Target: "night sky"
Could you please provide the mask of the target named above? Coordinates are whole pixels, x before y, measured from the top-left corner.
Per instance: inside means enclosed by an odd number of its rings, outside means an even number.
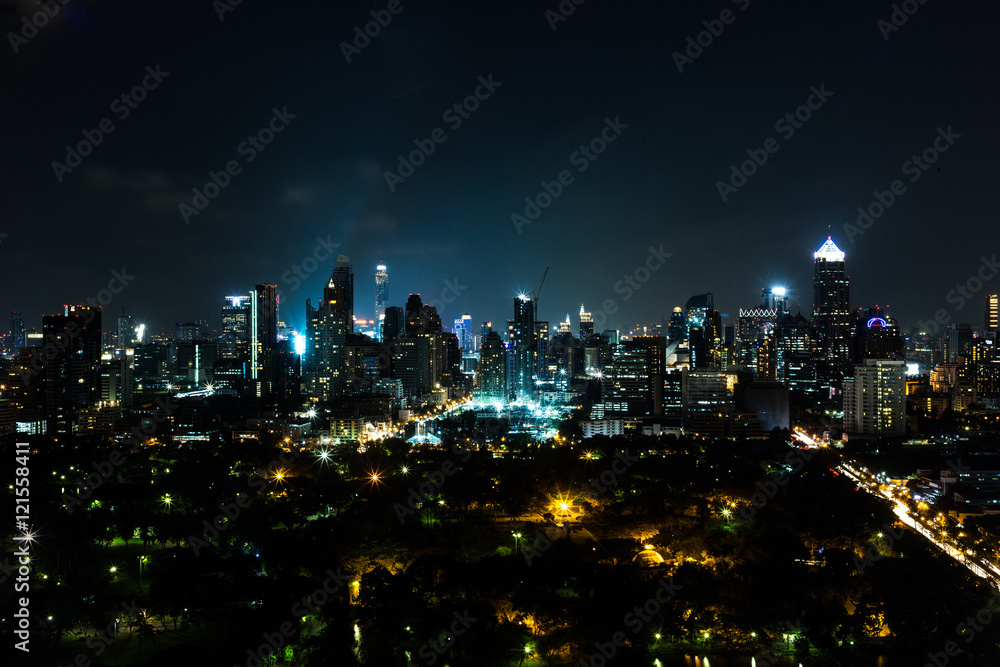
[[[40,327],[40,316],[97,295],[123,266],[134,278],[104,309],[136,315],[156,332],[182,320],[218,319],[222,295],[244,293],[256,282],[277,283],[283,292],[281,319],[301,328],[306,298],[319,299],[339,251],[349,256],[354,267],[356,315],[372,315],[375,266],[382,258],[390,270],[390,304],[402,306],[410,292],[449,302],[440,310],[445,324],[468,311],[475,321],[510,319],[515,294],[535,289],[548,266],[539,315],[554,324],[584,304],[597,314],[608,299],[618,311],[605,320],[612,328],[659,322],[691,295],[711,291],[730,325],[741,307],[756,307],[761,286],[787,285],[793,310],[812,311],[812,254],[830,233],[847,255],[852,307],[886,304],[904,326],[947,308],[950,318],[982,327],[985,293],[1000,290],[1000,275],[988,279],[967,305],[948,293],[1000,250],[998,159],[1000,151],[997,2],[927,0],[895,31],[890,2],[619,2],[587,0],[553,30],[545,13],[561,3],[400,0],[401,11],[348,63],[342,48],[387,2],[270,2],[247,0],[219,16],[224,0],[72,1],[25,43],[9,36],[40,3],[18,0],[13,16],[0,13],[4,140],[0,158],[3,192],[0,251],[5,286],[0,313],[20,309],[28,327]],[[779,149],[724,202],[717,185],[771,137]],[[240,170],[203,211],[185,221],[179,208],[233,159]],[[439,127],[447,137],[404,182],[387,185],[385,174]],[[511,218],[565,169],[573,180],[535,220],[518,230]],[[114,126],[79,166],[57,177],[53,165],[107,117]],[[906,189],[873,225],[850,238],[845,228],[898,178]],[[271,122],[275,108],[295,116],[251,162],[241,143]],[[490,77],[499,84],[458,127],[443,114]],[[289,272],[317,249],[317,237],[341,245],[298,287]],[[791,134],[775,123],[808,101],[813,87],[833,93]],[[573,153],[602,134],[607,118],[627,125],[593,162]],[[674,55],[705,30],[704,20],[723,31],[679,72]],[[167,74],[133,110],[115,102],[157,67]],[[672,255],[635,291],[615,283],[638,270],[658,248]],[[952,140],[926,172],[903,166],[950,128]],[[711,24],[726,9],[730,24]]]

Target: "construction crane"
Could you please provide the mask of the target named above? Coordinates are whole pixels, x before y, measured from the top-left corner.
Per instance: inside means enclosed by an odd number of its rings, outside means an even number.
[[[538,297],[543,286],[546,278],[549,267],[547,267],[544,272],[543,277],[539,286],[532,294],[532,301],[537,304]]]

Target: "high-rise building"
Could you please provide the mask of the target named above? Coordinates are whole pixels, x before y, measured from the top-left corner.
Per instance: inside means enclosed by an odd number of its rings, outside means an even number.
[[[905,342],[895,319],[889,317],[885,309],[877,307],[856,310],[852,318],[852,361],[856,364],[862,363],[867,359],[905,359]]]
[[[1000,330],[1000,295],[996,294],[989,294],[987,297],[987,305],[985,321],[985,326],[987,331],[996,331]]]
[[[611,362],[605,370],[602,391],[605,411],[632,416],[650,416],[663,414],[663,392],[666,356],[666,338],[657,336],[637,336],[632,339],[623,341],[613,347]]]
[[[400,337],[404,330],[405,322],[403,308],[396,306],[387,306],[385,311],[381,329],[381,341],[388,343],[394,341]]]
[[[135,348],[116,348],[103,353],[101,359],[101,400],[106,403],[115,404],[123,408],[133,408],[133,401]]]
[[[306,349],[302,359],[302,375],[309,400],[319,402],[326,402],[343,396],[345,388],[345,347],[348,330],[347,315],[338,299],[343,290],[328,285],[324,290],[324,299],[319,302],[318,307],[313,308],[309,298],[306,302]]]
[[[257,396],[262,397],[271,394],[273,379],[273,355],[277,343],[278,317],[277,285],[259,284],[254,287],[250,301],[250,320],[249,324],[250,342],[250,354],[249,365],[251,383]]]
[[[814,294],[812,323],[816,330],[820,355],[834,366],[842,366],[848,362],[850,355],[849,337],[850,333],[849,280],[845,273],[845,254],[829,237],[814,254]]]
[[[512,322],[512,334],[514,349],[514,372],[513,385],[515,400],[530,400],[534,394],[534,372],[536,367],[537,349],[535,337],[535,325],[534,301],[529,296],[519,296],[514,298],[514,318]]]
[[[49,434],[69,434],[75,432],[81,411],[95,407],[100,400],[101,375],[100,371],[101,349],[101,311],[99,307],[66,305],[62,315],[45,315],[42,320],[42,333],[46,342],[42,358],[46,360],[42,373],[41,387]]]
[[[133,316],[124,315],[124,309],[122,309],[122,313],[117,319],[116,347],[123,349],[133,347],[137,343],[136,334],[136,327]]]
[[[714,302],[712,293],[692,296],[686,303],[685,312],[686,335],[690,353],[690,368],[705,368],[720,367],[720,353],[722,345],[722,333],[721,317],[718,311],[714,309]]]
[[[379,337],[382,337],[382,327],[381,325],[384,320],[385,313],[389,300],[389,285],[386,265],[381,263],[376,266],[375,283],[375,321]]]
[[[16,356],[19,348],[26,346],[25,335],[25,330],[24,319],[19,311],[12,311],[10,321],[10,342],[8,346],[13,357]]]
[[[224,297],[221,313],[222,330],[219,337],[219,350],[220,358],[246,361],[249,357],[249,346],[250,334],[249,330],[251,297],[246,295]]]
[[[844,431],[849,435],[900,436],[906,433],[905,409],[906,369],[904,360],[867,359],[865,363],[854,367],[854,378],[845,380],[843,389],[844,403]]]
[[[348,256],[340,254],[330,277],[329,286],[342,290],[340,298],[342,302],[341,311],[346,313],[348,330],[349,334],[354,331],[354,306],[353,273],[350,261]]]
[[[471,315],[467,314],[455,319],[453,325],[453,332],[457,337],[459,346],[464,354],[471,355],[474,351],[474,335],[472,330]]]
[[[473,394],[475,399],[482,402],[507,402],[507,354],[500,336],[497,332],[489,332],[485,338],[480,353],[480,359],[477,367]]]
[[[581,339],[586,339],[594,334],[594,321],[591,313],[586,311],[585,311],[583,303],[581,306],[579,316],[579,335]]]

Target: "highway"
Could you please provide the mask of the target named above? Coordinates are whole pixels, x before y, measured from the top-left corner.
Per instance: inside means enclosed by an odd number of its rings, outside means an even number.
[[[893,504],[893,511],[902,523],[921,536],[968,569],[978,577],[988,580],[993,587],[1000,591],[1000,568],[995,564],[975,554],[965,553],[949,542],[943,540],[922,516],[916,515],[902,502],[896,498],[886,485],[880,485],[870,471],[856,462],[849,461],[845,458],[837,467],[837,470],[854,481],[862,489],[872,495],[886,500]]]

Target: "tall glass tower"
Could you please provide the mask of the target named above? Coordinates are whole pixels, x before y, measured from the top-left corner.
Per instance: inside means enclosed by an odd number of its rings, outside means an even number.
[[[350,333],[354,331],[354,315],[353,300],[354,296],[353,285],[353,273],[350,261],[348,256],[341,254],[338,258],[330,278],[329,287],[336,288],[341,290],[342,303],[339,309],[346,313],[347,319],[347,331]]]
[[[377,265],[375,276],[375,316],[377,336],[381,339],[382,331],[382,324],[388,304],[389,296],[389,285],[388,281],[387,268],[383,263]]]
[[[850,312],[849,303],[849,279],[845,274],[845,253],[829,238],[814,254],[814,284],[813,325],[816,331],[821,352],[824,359],[839,364],[845,363],[849,358]]]

